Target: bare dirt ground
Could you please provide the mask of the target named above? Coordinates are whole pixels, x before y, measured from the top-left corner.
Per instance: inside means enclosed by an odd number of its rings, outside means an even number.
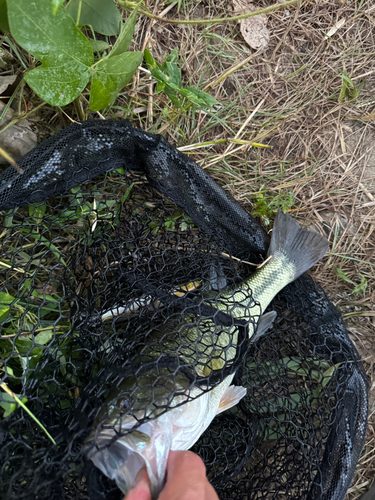
[[[156,94],[154,81],[147,72],[139,70],[134,78],[131,90],[125,89],[113,107],[102,118],[117,116],[131,119],[133,125],[163,135],[174,145],[182,147],[244,206],[259,215],[265,223],[277,206],[286,206],[302,224],[316,226],[329,235],[331,245],[329,254],[313,271],[314,277],[322,284],[332,301],[343,314],[352,338],[363,359],[370,385],[370,412],[367,440],[347,499],[355,500],[369,489],[375,475],[375,180],[375,6],[372,0],[305,0],[269,14],[265,20],[269,35],[266,46],[257,51],[249,47],[243,37],[238,22],[209,25],[176,25],[159,23],[140,15],[133,48],[138,51],[147,46],[157,60],[163,61],[173,48],[178,47],[184,84],[207,90],[221,103],[215,113],[174,110],[164,93]],[[188,17],[192,19],[215,18],[233,15],[233,4],[226,0],[182,1],[180,5],[154,0],[146,3],[150,10],[164,18]],[[29,118],[42,140],[80,117],[75,105],[62,110],[45,106]],[[250,7],[262,8],[272,2],[247,2]],[[273,147],[269,149],[250,146],[248,140]],[[201,148],[191,145],[209,141],[217,142]],[[330,37],[325,36],[336,26],[336,30]]]

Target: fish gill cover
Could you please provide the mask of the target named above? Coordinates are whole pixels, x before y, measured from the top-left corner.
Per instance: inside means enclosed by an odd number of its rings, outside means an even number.
[[[270,238],[258,223],[200,167],[160,137],[134,128],[125,120],[111,121],[89,121],[71,126],[41,144],[18,161],[22,174],[10,166],[0,177],[1,242],[0,335],[0,382],[26,405],[34,419],[6,392],[0,392],[0,490],[5,500],[120,499],[123,495],[113,479],[108,479],[102,472],[91,459],[94,450],[131,441],[131,446],[147,446],[146,427],[194,400],[201,402],[227,379],[246,389],[235,406],[217,416],[192,448],[206,462],[208,477],[222,499],[282,499],[337,500],[345,498],[364,442],[368,407],[367,384],[358,353],[349,338],[343,320],[318,283],[305,274],[279,292],[267,310],[278,313],[270,329],[253,342],[248,337],[259,319],[259,304],[245,283],[255,270],[247,262],[260,263],[266,256]],[[248,322],[237,318],[238,296],[231,306],[217,307],[222,290],[237,290],[241,285]],[[116,468],[122,458],[114,453],[112,466]]]

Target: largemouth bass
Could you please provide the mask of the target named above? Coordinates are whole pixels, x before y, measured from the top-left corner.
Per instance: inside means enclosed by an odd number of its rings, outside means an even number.
[[[149,476],[152,497],[156,498],[163,487],[167,461],[170,450],[187,450],[195,443],[210,424],[216,415],[236,405],[246,393],[246,388],[232,385],[235,373],[225,376],[216,386],[190,384],[166,368],[150,370],[139,380],[126,378],[110,395],[87,441],[87,455],[102,472],[115,481],[124,494],[133,487],[137,473],[145,465]],[[246,334],[253,340],[258,338],[269,328],[277,313],[262,314],[278,292],[305,272],[323,257],[328,248],[328,242],[322,235],[302,229],[290,216],[279,211],[276,217],[266,263],[248,280],[235,289],[207,294],[202,301],[204,305],[233,319],[232,324],[224,325],[217,322],[211,317],[197,317],[193,312],[185,315],[179,330],[174,329],[174,335],[168,335],[168,323],[164,334],[156,334],[153,345],[145,346],[141,354],[145,359],[160,352],[178,356],[181,364],[194,362],[195,374],[208,380],[212,374],[220,374],[225,366],[235,359],[238,346],[238,328],[235,320],[241,320],[246,326]],[[127,395],[137,392],[138,401],[144,401],[142,410],[135,404],[129,416]],[[139,424],[146,417],[151,419]]]

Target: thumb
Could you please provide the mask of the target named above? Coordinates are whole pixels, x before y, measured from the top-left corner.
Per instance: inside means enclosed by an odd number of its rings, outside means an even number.
[[[150,485],[150,481],[147,472],[146,467],[143,467],[139,472],[136,478],[135,485],[128,493],[123,500],[151,500]]]

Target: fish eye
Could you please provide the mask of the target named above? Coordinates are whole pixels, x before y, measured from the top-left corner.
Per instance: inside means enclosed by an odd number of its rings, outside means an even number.
[[[126,401],[123,401],[121,405],[123,409],[127,410],[130,409],[130,402],[128,400],[124,400]]]

